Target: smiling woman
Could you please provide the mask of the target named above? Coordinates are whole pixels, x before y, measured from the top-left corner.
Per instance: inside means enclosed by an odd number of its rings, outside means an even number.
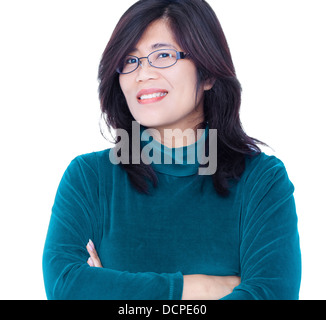
[[[184,59],[185,55],[180,47],[176,42],[168,22],[166,19],[159,19],[150,24],[137,44],[136,49],[132,54],[149,55],[148,59],[149,63],[143,64],[131,73],[125,74],[121,74],[119,78],[121,89],[126,99],[130,111],[134,119],[144,126],[159,130],[163,128],[179,128],[183,130],[189,128],[193,128],[199,123],[204,122],[203,91],[211,89],[212,83],[203,83],[199,91],[196,100],[197,69],[194,63],[191,59]],[[158,51],[150,52],[156,47],[158,38],[161,43],[166,43],[167,47]],[[173,51],[173,54],[168,54],[168,47],[174,47],[178,51]],[[141,109],[139,103],[144,106]],[[162,64],[166,67],[162,68]]]
[[[293,194],[294,188],[280,159],[262,153],[257,145],[259,141],[246,135],[241,125],[239,114],[241,97],[241,86],[236,76],[227,42],[218,20],[210,6],[204,0],[142,0],[137,2],[122,16],[103,54],[99,69],[99,96],[104,117],[109,128],[122,129],[123,134],[117,136],[115,148],[78,156],[72,161],[62,178],[56,196],[43,255],[43,266],[46,291],[48,299],[298,299],[301,267],[297,219]],[[210,164],[198,161],[188,162],[187,155],[201,149],[204,144],[205,155],[214,155],[216,169],[210,174],[200,175],[201,168]],[[127,146],[129,160],[117,164],[109,160],[120,144]],[[150,164],[139,158],[141,151],[148,150],[149,144],[163,162]],[[175,131],[173,139],[166,138],[165,131]],[[153,140],[139,140],[144,132]],[[140,131],[134,131],[135,124],[140,125]],[[210,135],[212,129],[217,135]]]

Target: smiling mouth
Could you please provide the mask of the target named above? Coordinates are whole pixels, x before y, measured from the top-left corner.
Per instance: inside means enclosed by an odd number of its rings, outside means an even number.
[[[159,92],[151,94],[146,94],[142,95],[139,97],[137,98],[140,100],[145,100],[157,98],[166,96],[167,94],[167,92]]]
[[[139,104],[148,104],[158,102],[165,98],[167,96],[168,92],[166,91],[156,91],[156,92],[153,90],[143,90],[143,92],[140,92],[137,97],[137,100]],[[148,91],[152,91],[153,92],[148,92]]]

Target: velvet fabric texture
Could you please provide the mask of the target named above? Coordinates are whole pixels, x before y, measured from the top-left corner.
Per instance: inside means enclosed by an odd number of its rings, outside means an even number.
[[[183,276],[188,274],[225,275],[241,275],[241,284],[222,299],[298,299],[301,275],[301,260],[295,203],[293,195],[294,189],[281,160],[263,153],[246,159],[246,168],[239,182],[231,182],[230,196],[226,198],[220,197],[214,189],[211,177],[197,175],[198,162],[192,164],[152,165],[158,177],[158,188],[150,187],[151,195],[140,194],[132,187],[123,168],[110,162],[109,155],[112,149],[77,156],[70,164],[63,175],[55,198],[43,255],[43,270],[46,293],[49,299],[181,299],[183,288]],[[104,268],[89,267],[86,262],[89,256],[85,247],[89,239],[93,240]]]

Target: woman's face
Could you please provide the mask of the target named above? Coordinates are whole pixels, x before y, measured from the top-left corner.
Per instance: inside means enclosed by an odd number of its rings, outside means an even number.
[[[191,60],[186,58],[177,61],[177,63],[169,68],[161,69],[156,68],[149,65],[147,59],[141,59],[142,64],[133,72],[129,74],[121,74],[119,78],[120,85],[131,113],[135,119],[142,125],[150,128],[161,129],[168,128],[172,129],[179,128],[182,130],[189,128],[193,128],[204,119],[203,104],[203,91],[212,88],[208,85],[203,85],[198,94],[196,103],[196,94],[197,74],[195,65]],[[152,52],[159,49],[174,49],[178,51],[183,51],[176,42],[169,26],[167,22],[163,20],[157,20],[148,27],[137,44],[135,50],[128,54],[140,57],[146,57]],[[149,99],[153,93],[160,93],[164,96]]]

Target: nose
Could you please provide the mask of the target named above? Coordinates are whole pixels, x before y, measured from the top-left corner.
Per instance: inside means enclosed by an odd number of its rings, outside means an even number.
[[[137,81],[144,81],[157,78],[157,72],[156,68],[152,67],[149,63],[147,58],[146,57],[144,58],[139,58],[139,66],[135,72],[137,72],[136,82]]]

